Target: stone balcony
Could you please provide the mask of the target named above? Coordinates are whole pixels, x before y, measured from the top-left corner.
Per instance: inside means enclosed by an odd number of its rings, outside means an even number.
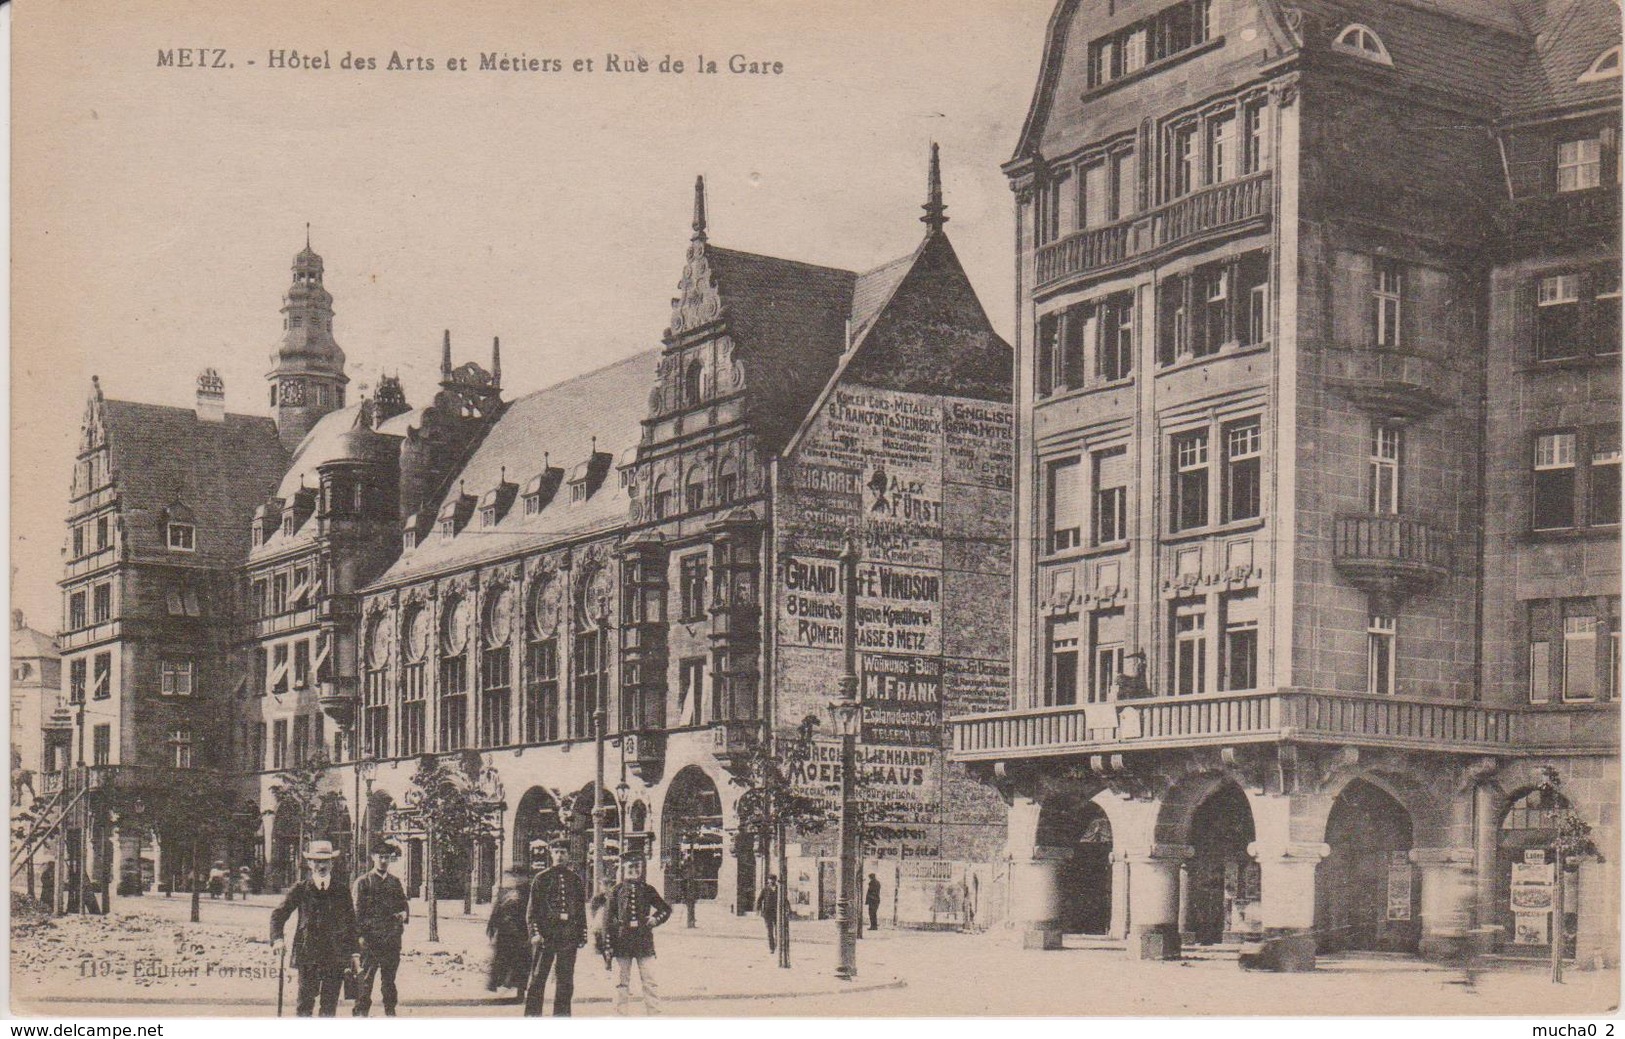
[[[1366,592],[1401,598],[1425,589],[1450,573],[1453,536],[1446,530],[1403,515],[1352,514],[1336,516],[1333,553],[1334,565],[1343,577]]]
[[[1142,699],[1099,704],[1013,710],[948,719],[952,735],[950,758],[964,762],[991,762],[1038,758],[1120,754],[1129,751],[1266,743],[1315,744],[1481,754],[1535,754],[1560,749],[1616,750],[1620,736],[1618,703],[1592,704],[1559,708],[1493,707],[1475,703],[1289,690]]]
[[[1261,229],[1268,225],[1273,203],[1272,173],[1266,171],[1199,190],[1163,205],[1109,225],[1081,230],[1037,250],[1035,288],[1043,289],[1073,278],[1095,274],[1129,263],[1149,260],[1156,254],[1206,239]]]

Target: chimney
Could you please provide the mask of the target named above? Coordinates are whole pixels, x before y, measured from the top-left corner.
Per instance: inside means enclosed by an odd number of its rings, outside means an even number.
[[[220,423],[224,421],[225,414],[224,387],[223,381],[215,369],[207,368],[197,377],[196,415],[199,421]]]
[[[22,609],[12,609],[12,631],[22,631],[26,628],[24,613]]]

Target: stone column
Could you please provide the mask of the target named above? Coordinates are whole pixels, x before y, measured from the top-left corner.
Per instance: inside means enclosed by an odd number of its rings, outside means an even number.
[[[1421,931],[1418,952],[1423,958],[1436,961],[1448,961],[1459,955],[1471,924],[1470,912],[1474,896],[1475,852],[1472,847],[1414,848],[1408,856],[1420,874]]]
[[[1496,811],[1496,791],[1488,782],[1480,784],[1474,791],[1474,843],[1475,849],[1473,926],[1484,927],[1499,924],[1501,917],[1497,906],[1495,872],[1497,868],[1500,830],[1500,820]],[[1510,940],[1511,935],[1502,935],[1500,940]]]
[[[1058,879],[1060,862],[1045,857],[1044,850],[1037,846],[1037,825],[1042,805],[1035,798],[1016,796],[1013,801],[1008,817],[1006,852],[1010,860],[1009,891],[1010,915],[1008,925],[1021,931],[1024,948],[1057,949],[1061,947],[1060,917],[1061,901]]]
[[[1195,937],[1190,928],[1188,919],[1190,890],[1189,862],[1181,862],[1178,875],[1178,927],[1182,945],[1195,945]]]
[[[1128,863],[1122,854],[1114,852],[1111,857],[1111,921],[1109,927],[1109,937],[1120,940],[1127,940],[1129,921],[1128,904]]]
[[[1195,853],[1188,845],[1152,845],[1149,854],[1124,856],[1128,875],[1129,949],[1132,958],[1166,960],[1180,958],[1180,878],[1183,862]]]
[[[1291,972],[1314,970],[1316,942],[1313,932],[1315,912],[1316,874],[1320,861],[1330,853],[1326,843],[1291,843],[1271,849],[1262,847],[1256,842],[1247,849],[1259,861],[1261,892],[1260,916],[1263,927],[1263,941],[1256,965],[1269,969]]]

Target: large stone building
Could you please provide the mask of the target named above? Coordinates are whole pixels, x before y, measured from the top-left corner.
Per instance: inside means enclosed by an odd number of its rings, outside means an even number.
[[[1008,173],[1018,217],[1018,513],[1014,701],[1008,712],[954,723],[954,758],[977,765],[1009,798],[1014,913],[1047,942],[1057,931],[1114,935],[1144,956],[1251,933],[1281,966],[1311,965],[1316,948],[1441,951],[1468,926],[1498,926],[1505,951],[1546,952],[1553,870],[1550,774],[1605,850],[1619,847],[1619,6],[1601,0],[1311,0],[1061,0],[1050,23],[1038,86]],[[1619,864],[1609,855],[1570,862],[1562,916],[1584,960],[1617,956]]]
[[[1013,509],[1012,349],[995,334],[949,243],[934,151],[922,241],[909,255],[864,274],[721,248],[710,241],[702,182],[671,324],[659,347],[512,401],[502,399],[501,358],[453,367],[450,333],[443,340],[440,389],[428,407],[411,408],[396,380],[351,403],[320,257],[308,247],[297,256],[268,377],[275,420],[225,414],[220,380],[206,372],[196,413],[92,398],[76,487],[64,645],[71,672],[108,704],[107,745],[92,764],[117,777],[131,764],[220,770],[232,812],[256,818],[259,828],[212,844],[211,854],[254,866],[272,887],[297,874],[300,841],[324,834],[349,851],[366,833],[389,832],[406,844],[408,889],[425,892],[425,839],[410,780],[426,755],[464,768],[487,797],[486,834],[437,869],[437,893],[487,895],[534,837],[573,839],[577,860],[596,866],[591,834],[598,799],[610,858],[628,841],[647,847],[657,881],[688,857],[705,897],[752,908],[765,849],[737,839],[743,778],[756,746],[825,711],[840,677],[843,601],[835,560],[847,538],[857,540],[866,722],[861,742],[865,799],[876,802],[866,843],[917,894],[953,882],[978,891],[1004,833],[997,796],[945,759],[943,716],[1008,703],[1008,521]],[[799,898],[809,912],[827,901],[830,839],[811,834],[793,849]],[[292,770],[320,768],[322,800],[301,812],[278,792]],[[833,743],[822,740],[798,780],[811,795],[827,791]],[[104,879],[141,844],[127,832],[106,845],[93,874]]]

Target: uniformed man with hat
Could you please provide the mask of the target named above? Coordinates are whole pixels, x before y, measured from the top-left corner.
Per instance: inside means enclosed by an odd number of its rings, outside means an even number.
[[[285,923],[296,910],[300,916],[293,942],[292,964],[299,972],[297,1015],[310,1017],[320,999],[320,1016],[334,1017],[346,967],[359,967],[355,913],[349,888],[333,879],[333,866],[338,854],[329,840],[312,841],[304,853],[311,875],[295,884],[271,917],[270,937],[278,954],[283,948]]]
[[[362,956],[353,1015],[359,1017],[369,1016],[374,979],[378,977],[385,1016],[395,1016],[398,999],[396,980],[401,956],[402,934],[409,917],[408,902],[401,881],[389,872],[389,866],[401,854],[397,845],[380,838],[370,849],[374,868],[357,879],[354,885],[354,901]]]
[[[622,860],[623,878],[609,894],[606,910],[606,929],[611,950],[618,967],[615,1007],[617,1014],[625,1014],[629,998],[630,972],[633,961],[637,962],[646,1010],[651,1015],[660,1013],[658,984],[652,968],[655,957],[653,929],[665,923],[671,915],[671,907],[644,878],[645,863],[641,856],[634,853]]]
[[[554,973],[553,1016],[570,1016],[577,951],[586,945],[587,928],[584,884],[580,877],[565,864],[568,845],[561,842],[550,851],[546,843],[532,842],[533,869],[537,871],[531,883],[527,920],[532,956],[532,968],[525,1001],[524,1016],[541,1016],[548,974]]]

